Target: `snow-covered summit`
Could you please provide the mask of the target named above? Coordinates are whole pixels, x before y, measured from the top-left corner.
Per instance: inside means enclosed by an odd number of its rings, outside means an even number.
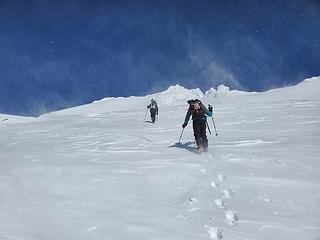
[[[217,89],[213,88],[213,87],[209,89],[209,90],[205,92],[205,96],[210,97],[219,97],[227,95],[230,91],[230,88],[229,87],[222,84],[217,87]]]
[[[271,94],[273,96],[273,100],[280,99],[302,99],[307,98],[318,99],[320,96],[319,92],[320,90],[320,76],[306,79],[297,85],[276,89],[261,93],[232,90],[227,86],[223,85],[218,86],[217,89],[212,87],[204,93],[199,88],[193,89],[188,89],[178,84],[170,87],[164,91],[144,96],[118,97],[108,97],[83,105],[46,114],[40,117],[58,115],[81,115],[92,116],[107,112],[111,112],[120,111],[120,112],[138,108],[144,109],[147,104],[149,104],[152,98],[156,100],[160,106],[170,105],[171,106],[176,106],[185,104],[187,100],[196,98],[200,99],[204,99],[212,103],[224,101],[233,101],[233,97],[245,97],[249,95],[254,96],[258,99],[267,96]],[[27,119],[27,118],[11,116],[7,117],[4,116],[3,119],[9,118],[19,120]]]
[[[107,97],[89,104],[84,105],[62,110],[47,114],[45,115],[59,115],[63,114],[82,115],[90,115],[90,116],[107,112],[116,111],[122,112],[127,111],[134,109],[144,109],[149,104],[151,99],[155,99],[160,106],[167,105],[178,105],[184,103],[189,99],[199,98],[200,99],[204,97],[204,95],[199,88],[195,89],[187,89],[179,85],[174,85],[176,86],[171,86],[165,91],[144,96],[116,97]]]
[[[320,76],[316,76],[314,77],[308,78],[302,81],[302,83],[309,82],[313,82],[319,84],[320,80]]]
[[[205,96],[210,97],[215,97],[217,93],[217,90],[215,88],[211,87],[210,89],[205,92]]]
[[[320,77],[311,77],[313,78],[308,78],[296,85],[279,88],[275,89],[265,92],[259,94],[259,96],[264,97],[271,95],[274,95],[273,99],[276,100],[282,99],[295,100],[307,100],[320,99]]]
[[[257,92],[248,92],[236,90],[230,90],[230,88],[229,87],[224,85],[225,84],[222,84],[218,86],[217,89],[213,88],[213,87],[206,91],[205,94],[206,97],[213,97],[217,98],[226,96],[230,97],[231,96],[239,96],[251,94],[255,94]]]
[[[203,98],[205,96],[199,88],[193,89],[187,89],[177,84],[178,85],[172,86],[171,86],[166,90],[162,92],[150,95],[149,98],[151,97],[156,98],[160,105],[161,104],[173,104],[177,102],[178,101],[184,101],[187,99]]]
[[[230,88],[227,86],[223,85],[219,85],[217,89],[216,96],[217,97],[221,96],[225,96],[226,94],[230,92]]]

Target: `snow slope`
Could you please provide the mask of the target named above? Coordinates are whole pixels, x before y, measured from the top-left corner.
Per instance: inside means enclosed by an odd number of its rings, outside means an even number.
[[[221,85],[217,92],[210,90],[205,96],[199,89],[189,90],[175,85],[164,92],[143,97],[108,98],[86,105],[51,113],[37,118],[19,118],[1,115],[8,120],[0,121],[0,217],[0,239],[31,240],[80,240],[84,239],[111,240],[157,240],[161,239],[182,240],[228,239],[233,240],[320,239],[320,164],[319,160],[320,126],[320,77],[307,80],[295,86],[259,93],[249,93],[230,91]],[[209,153],[200,155],[194,153],[194,142],[191,124],[185,130],[180,144],[176,144],[181,132],[181,127],[187,108],[186,99],[199,98],[206,104],[211,103],[215,108],[214,118],[219,135],[209,135]],[[159,121],[153,124],[144,121],[147,105],[152,97],[159,103]],[[207,119],[213,133],[212,119]]]

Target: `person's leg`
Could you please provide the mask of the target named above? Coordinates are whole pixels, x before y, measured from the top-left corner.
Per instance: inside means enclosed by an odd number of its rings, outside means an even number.
[[[152,123],[156,122],[155,121],[155,119],[156,111],[154,109],[152,109],[150,110],[151,114]]]
[[[206,122],[204,122],[201,126],[201,138],[203,143],[204,151],[207,151],[208,149],[208,141],[206,133]]]
[[[202,150],[203,148],[203,143],[201,135],[201,125],[198,121],[194,121],[193,124],[193,126],[194,136],[197,144],[198,150]]]

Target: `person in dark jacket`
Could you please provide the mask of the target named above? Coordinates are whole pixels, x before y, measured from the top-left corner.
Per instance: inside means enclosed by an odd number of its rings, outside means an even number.
[[[191,116],[192,115],[194,136],[197,144],[197,150],[200,152],[204,151],[208,151],[208,140],[206,135],[207,117],[207,116],[211,117],[213,113],[212,112],[212,108],[210,105],[208,110],[203,104],[202,104],[200,100],[197,99],[193,100],[188,100],[189,108],[186,114],[184,122],[182,126],[184,129],[187,125]]]
[[[156,118],[156,115],[158,115],[158,109],[157,102],[153,99],[151,99],[151,103],[146,107],[149,108],[150,108],[150,113],[152,121],[152,123],[154,123]]]

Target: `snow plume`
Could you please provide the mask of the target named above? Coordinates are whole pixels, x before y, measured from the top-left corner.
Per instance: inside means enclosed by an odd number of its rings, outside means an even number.
[[[189,37],[188,51],[189,63],[192,69],[199,71],[197,74],[205,86],[212,86],[216,88],[220,85],[223,84],[230,86],[233,89],[244,90],[244,88],[236,77],[229,68],[218,61],[212,49],[202,46],[198,47],[197,45],[193,44]]]

